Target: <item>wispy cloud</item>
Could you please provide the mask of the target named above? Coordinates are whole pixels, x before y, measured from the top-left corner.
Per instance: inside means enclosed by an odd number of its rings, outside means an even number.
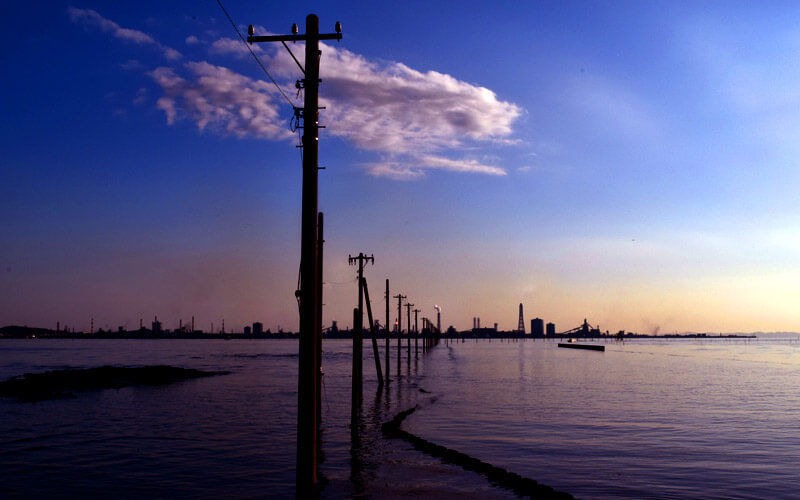
[[[72,22],[88,28],[99,28],[101,31],[111,33],[115,38],[140,45],[150,45],[156,47],[161,50],[165,58],[169,60],[177,60],[182,56],[177,50],[163,45],[147,34],[141,31],[122,27],[116,23],[110,20],[105,18],[95,11],[90,9],[81,9],[70,6],[67,10],[67,14]]]
[[[189,80],[177,75],[174,69],[167,67],[159,67],[149,74],[163,88],[164,96],[157,101],[158,108],[164,111],[170,124],[183,117],[193,120],[201,131],[206,129],[225,135],[233,135],[240,138],[249,137],[257,137],[269,139],[283,139],[291,137],[291,133],[279,119],[278,109],[271,95],[275,91],[271,84],[253,80],[223,67],[212,65],[206,62],[189,62],[184,65],[192,76]]]
[[[631,138],[657,140],[663,133],[662,127],[655,111],[651,109],[647,101],[622,83],[598,76],[592,77],[584,75],[580,79],[576,79],[566,85],[565,90],[569,102],[573,103],[589,122],[597,124],[598,129],[603,129],[614,134],[620,134]]]
[[[444,152],[483,142],[512,144],[513,124],[523,112],[518,105],[501,100],[489,89],[461,81],[449,75],[433,71],[421,72],[399,62],[377,63],[345,49],[323,44],[325,76],[321,92],[321,103],[327,107],[323,117],[329,133],[343,138],[361,149],[378,152],[385,156],[381,161],[367,164],[369,174],[407,180],[424,176],[426,171],[434,169],[504,176],[504,168],[466,159],[451,159],[440,155]],[[255,46],[276,75],[289,78],[297,72],[296,65],[284,51]],[[223,38],[211,43],[210,52],[215,55],[248,56],[238,40]],[[303,44],[296,44],[292,47],[298,55],[304,52]]]
[[[385,161],[367,164],[367,169],[370,174],[376,176],[383,176],[398,180],[413,180],[424,176],[427,170],[437,169],[456,172],[485,174],[499,176],[506,176],[506,171],[502,168],[495,166],[487,165],[472,159],[451,159],[446,157],[429,154],[422,155],[404,155],[400,158],[394,157]]]
[[[343,48],[323,44],[321,105],[328,107],[321,117],[329,134],[342,138],[359,149],[376,152],[381,159],[366,166],[369,174],[400,179],[416,179],[433,170],[492,175],[506,175],[506,169],[468,158],[454,158],[458,149],[515,143],[513,124],[524,111],[516,104],[502,100],[488,88],[462,81],[450,75],[434,71],[419,71],[399,62],[374,62]],[[169,125],[184,118],[194,121],[199,129],[244,138],[284,139],[290,137],[286,120],[280,120],[276,89],[271,83],[254,80],[222,66],[204,62],[190,62],[178,67],[160,67],[149,73],[165,94],[156,103],[165,114]],[[126,29],[92,11],[70,8],[70,16],[74,22],[98,28],[119,38],[166,48],[145,33]],[[296,64],[282,48],[271,45],[252,45],[253,49],[265,62],[284,88],[291,88],[298,75]],[[208,45],[209,54],[214,57],[250,57],[240,41],[232,38],[219,38]],[[303,43],[291,45],[300,58],[304,52]],[[188,44],[200,43],[197,39],[187,40]]]

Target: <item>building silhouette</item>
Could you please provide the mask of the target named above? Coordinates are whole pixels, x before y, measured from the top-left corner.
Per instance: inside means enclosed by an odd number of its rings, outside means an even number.
[[[556,335],[555,324],[553,323],[547,323],[546,326],[546,336],[551,337]]]
[[[257,335],[263,333],[263,324],[260,322],[254,322],[252,326],[252,332]]]
[[[545,332],[544,329],[544,323],[542,319],[537,317],[531,320],[531,334],[535,337],[544,337]]]

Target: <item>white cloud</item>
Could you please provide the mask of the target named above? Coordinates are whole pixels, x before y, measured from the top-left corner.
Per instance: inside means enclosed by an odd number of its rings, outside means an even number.
[[[140,45],[151,45],[160,49],[165,58],[169,60],[175,60],[181,57],[181,54],[176,50],[161,44],[154,39],[149,35],[141,31],[122,27],[110,20],[103,17],[96,11],[89,9],[79,9],[71,6],[67,8],[67,13],[73,23],[80,24],[88,28],[99,28],[101,31],[111,33],[115,38]]]
[[[368,173],[406,179],[422,177],[430,169],[491,175],[506,175],[505,169],[470,159],[454,159],[451,151],[488,144],[514,144],[513,125],[523,112],[519,106],[500,99],[488,88],[458,80],[450,75],[434,71],[417,71],[400,62],[378,63],[340,47],[322,44],[323,57],[321,62],[322,80],[320,104],[327,107],[320,116],[328,134],[342,138],[359,149],[377,152],[382,159],[367,166]],[[278,139],[291,137],[287,124],[279,118],[276,88],[269,81],[257,81],[220,66],[204,62],[189,62],[180,68],[160,67],[149,74],[163,88],[164,96],[157,100],[157,107],[164,111],[169,125],[181,119],[192,119],[200,130],[208,130],[225,135]],[[252,44],[252,48],[267,65],[271,73],[284,88],[291,88],[300,75],[296,64],[279,44]],[[122,28],[93,11],[69,8],[70,15],[74,22],[97,27],[118,37],[160,46],[167,58],[173,60],[180,56],[176,51],[162,46],[146,34]],[[232,38],[220,38],[209,45],[211,56],[250,57],[241,42]],[[297,57],[303,60],[304,44],[298,43],[289,45]],[[197,38],[188,37],[186,43],[198,43]]]
[[[195,36],[193,35],[189,35],[191,36],[186,37],[185,42],[188,45],[194,45],[199,43],[199,39]]]
[[[478,173],[499,176],[506,176],[506,171],[500,167],[484,164],[477,161],[468,159],[462,160],[455,160],[430,154],[423,155],[404,155],[400,158],[395,158],[381,162],[368,164],[367,169],[370,174],[376,176],[384,176],[399,180],[413,180],[424,176],[427,170],[435,169],[466,173]]]
[[[421,72],[397,62],[380,65],[344,49],[327,46],[323,48],[323,85],[321,89],[322,100],[329,110],[330,132],[346,138],[360,148],[380,152],[403,153],[459,147],[469,141],[485,141],[508,137],[513,132],[512,123],[521,115],[521,109],[514,104],[498,100],[496,95],[489,89],[460,81],[448,75],[433,71]]]
[[[271,84],[253,80],[223,67],[212,65],[206,62],[190,62],[185,64],[186,69],[193,75],[193,79],[186,79],[178,75],[171,67],[160,67],[150,72],[150,76],[163,88],[164,96],[157,101],[157,107],[165,112],[169,125],[181,118],[193,119],[200,131],[207,129],[222,135],[232,135],[240,138],[251,137],[270,139],[283,139],[291,137],[291,133],[279,119],[278,108],[271,96],[275,91]]]

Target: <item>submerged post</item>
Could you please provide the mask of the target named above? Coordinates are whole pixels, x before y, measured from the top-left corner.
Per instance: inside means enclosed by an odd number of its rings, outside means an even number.
[[[356,370],[356,359],[354,355],[353,360],[353,368],[351,394],[351,432],[357,432],[357,423],[361,400],[359,391],[361,387],[360,375]],[[353,313],[353,324],[352,331],[354,339],[361,336],[361,315],[358,308],[354,308]]]
[[[300,290],[296,291],[300,312],[299,330],[298,407],[296,489],[297,496],[307,496],[314,492],[317,481],[317,436],[318,432],[316,412],[318,369],[316,365],[319,358],[318,343],[320,319],[321,291],[317,290],[320,279],[317,250],[318,242],[318,147],[319,113],[318,98],[319,82],[320,40],[341,40],[341,27],[337,22],[335,34],[319,34],[319,17],[310,13],[306,19],[306,34],[295,35],[255,36],[252,26],[248,30],[247,42],[305,41],[305,59],[304,78],[297,83],[305,92],[304,108],[294,108],[295,115],[303,119],[303,134],[302,141],[303,153],[300,279]]]

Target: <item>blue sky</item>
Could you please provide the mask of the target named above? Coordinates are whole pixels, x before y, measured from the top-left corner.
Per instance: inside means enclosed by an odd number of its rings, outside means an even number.
[[[321,96],[329,108],[322,112],[320,209],[326,213],[325,320],[348,324],[356,292],[346,255],[362,251],[376,254],[368,275],[377,302],[386,276],[429,316],[440,303],[445,324],[467,329],[473,316],[509,329],[516,327],[517,303],[524,302],[527,320],[536,315],[567,329],[587,318],[605,330],[666,331],[798,330],[798,202],[800,6],[793,3],[563,2],[406,2],[379,9],[374,2],[276,3],[226,1],[225,5],[239,25],[255,24],[261,32],[284,33],[314,11],[328,31],[338,19],[344,26],[344,40],[323,48]],[[4,235],[0,259],[0,324],[89,326],[135,326],[157,315],[170,327],[194,315],[203,329],[224,320],[235,328],[259,319],[271,328],[296,329],[295,289],[299,251],[300,157],[288,128],[291,110],[251,61],[215,1],[158,3],[58,2],[4,6],[1,58],[7,77],[1,81],[5,119],[0,124],[0,219]],[[288,92],[298,76],[293,62],[275,46],[256,48]]]

